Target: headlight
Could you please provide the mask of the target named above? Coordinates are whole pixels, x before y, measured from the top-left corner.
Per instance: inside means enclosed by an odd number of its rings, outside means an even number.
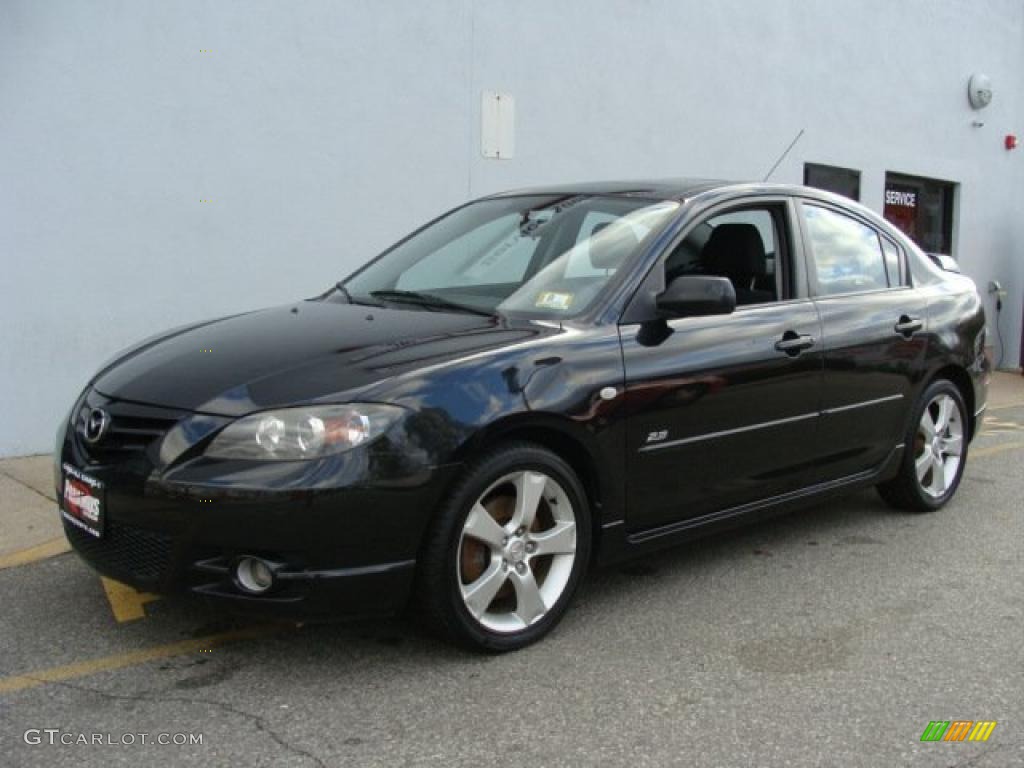
[[[343,452],[372,440],[382,434],[402,416],[403,409],[395,406],[372,404],[354,404],[292,408],[263,412],[244,417],[226,427],[213,441],[204,453],[209,457],[227,459],[270,460],[292,460],[311,459]]]

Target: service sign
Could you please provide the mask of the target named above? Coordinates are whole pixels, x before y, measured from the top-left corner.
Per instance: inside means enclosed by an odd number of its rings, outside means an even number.
[[[885,190],[885,205],[909,208],[916,208],[917,202],[917,195],[916,191],[889,187]]]

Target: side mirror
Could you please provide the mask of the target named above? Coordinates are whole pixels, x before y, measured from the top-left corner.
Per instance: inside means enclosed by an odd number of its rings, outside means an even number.
[[[656,297],[656,306],[662,316],[671,317],[685,317],[719,315],[732,313],[736,306],[736,297],[734,287],[731,281],[725,277],[711,276],[684,275],[676,278],[669,284],[665,291]]]

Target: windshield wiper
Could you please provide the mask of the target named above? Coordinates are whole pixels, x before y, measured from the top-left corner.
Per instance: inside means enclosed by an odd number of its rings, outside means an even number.
[[[340,281],[336,283],[336,288],[344,297],[349,304],[354,304],[378,307],[382,306],[380,303],[368,301],[363,298],[355,299],[345,286],[343,282]]]
[[[371,296],[385,301],[402,302],[440,309],[447,309],[490,317],[494,316],[494,312],[451,301],[435,294],[423,293],[415,291],[393,289],[391,290],[378,290],[369,292]]]

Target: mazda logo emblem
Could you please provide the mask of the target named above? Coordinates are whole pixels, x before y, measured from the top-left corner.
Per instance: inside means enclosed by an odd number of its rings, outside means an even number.
[[[87,441],[94,444],[100,441],[106,433],[110,424],[110,417],[107,412],[99,408],[93,408],[89,413],[86,419],[84,427],[84,436]]]

